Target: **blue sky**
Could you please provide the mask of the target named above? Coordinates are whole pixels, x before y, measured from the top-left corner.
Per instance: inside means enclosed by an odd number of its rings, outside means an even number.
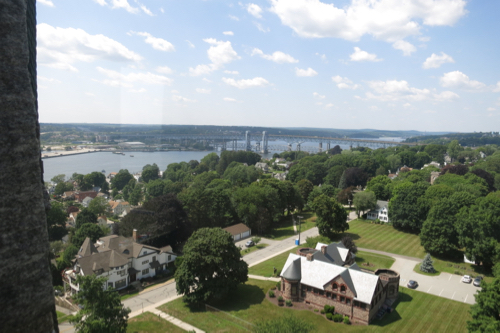
[[[39,107],[40,122],[85,122],[92,123],[238,125],[278,127],[370,128],[390,130],[454,131],[498,131],[500,122],[500,46],[498,42],[500,1],[458,0],[253,0],[248,2],[210,0],[37,0],[37,31]]]

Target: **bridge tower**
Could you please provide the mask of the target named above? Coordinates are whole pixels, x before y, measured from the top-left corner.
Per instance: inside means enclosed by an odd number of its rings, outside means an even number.
[[[330,147],[330,141],[327,141],[327,150],[328,152],[331,148]]]
[[[319,142],[319,148],[318,149],[319,153],[322,153],[323,149],[322,146],[323,146],[322,142]]]
[[[261,147],[260,142],[261,141],[257,141],[255,144],[255,151],[259,152]]]
[[[222,142],[221,151],[225,151],[227,149],[226,145],[226,141],[224,140],[222,140]]]
[[[301,151],[301,143],[297,143],[296,150],[297,151]]]
[[[262,140],[262,146],[261,153],[266,154],[268,153],[268,133],[265,131],[263,131]]]
[[[245,132],[246,147],[246,151],[252,151],[251,143],[251,139],[250,132],[248,131]]]
[[[288,151],[292,151],[292,144],[290,143],[288,143]]]

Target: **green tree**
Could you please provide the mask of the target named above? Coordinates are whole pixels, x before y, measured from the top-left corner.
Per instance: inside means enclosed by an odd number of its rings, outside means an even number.
[[[128,316],[130,309],[124,307],[121,302],[120,295],[112,288],[104,289],[108,278],[104,277],[97,278],[94,274],[85,276],[78,276],[77,279],[80,289],[74,298],[77,303],[83,306],[77,313],[70,318],[70,323],[74,324],[76,332],[89,333],[127,333]]]
[[[94,171],[84,176],[84,178],[83,182],[90,185],[91,187],[93,186],[98,187],[102,187],[105,182],[106,182],[106,178],[104,174],[101,172]]]
[[[374,193],[369,191],[365,191],[361,192],[358,192],[353,195],[353,204],[356,209],[356,212],[358,216],[358,218],[360,217],[360,213],[369,210],[374,209],[376,206],[377,201]]]
[[[500,304],[500,278],[496,277],[491,283],[487,283],[483,280],[481,283],[481,289],[474,295],[475,297],[476,303],[471,306],[470,311],[473,320],[467,321],[467,328],[469,332],[477,333],[482,332],[487,333],[500,332],[500,318],[499,314]]]
[[[393,196],[389,203],[389,219],[395,227],[418,232],[421,230],[423,222],[426,220],[430,204],[424,196],[425,192],[429,186],[429,184],[425,182],[419,182],[415,183],[407,182],[403,182],[395,187],[393,190]]]
[[[390,199],[391,195],[390,191],[391,179],[385,175],[380,175],[373,178],[369,181],[368,180],[366,190],[375,193],[376,198],[379,200],[383,200],[385,201]]]
[[[50,242],[55,241],[60,241],[67,233],[66,227],[66,223],[67,215],[64,209],[62,204],[57,202],[52,202],[51,207],[47,214],[47,224],[49,239]]]
[[[68,191],[72,191],[74,188],[73,184],[70,182],[61,182],[57,184],[54,190],[54,194],[58,195],[62,195],[63,193]]]
[[[450,142],[447,147],[447,152],[448,154],[452,159],[453,160],[457,159],[459,154],[463,149],[459,143],[458,140],[454,140]]]
[[[343,232],[349,229],[349,226],[347,222],[347,213],[343,207],[334,199],[323,194],[317,197],[312,204],[312,206],[317,216],[316,224],[320,235],[332,238],[337,233]]]
[[[389,165],[390,171],[391,173],[395,173],[400,166],[402,166],[402,162],[400,157],[397,155],[393,155],[395,154],[387,156],[386,160]]]
[[[148,183],[153,180],[155,180],[159,178],[159,168],[155,163],[152,165],[147,164],[145,167],[144,165],[141,176],[142,180],[144,183]]]
[[[143,197],[142,190],[142,185],[139,184],[135,186],[133,190],[129,195],[128,200],[130,204],[135,206],[139,204],[139,202],[141,202]]]
[[[270,320],[264,321],[259,321],[256,325],[255,332],[258,333],[306,333],[313,332],[314,328],[314,325],[299,318],[291,314],[286,314],[278,318],[274,318]]]
[[[215,171],[219,162],[220,158],[218,154],[216,153],[210,153],[201,159],[200,164],[205,164],[208,168],[211,171]]]
[[[97,216],[99,216],[103,215],[108,211],[109,207],[108,201],[104,197],[98,196],[97,196],[89,203],[88,210],[89,211]],[[79,217],[78,215],[77,220]]]
[[[227,232],[219,228],[203,228],[194,232],[184,246],[184,253],[182,262],[175,272],[176,288],[178,294],[184,294],[184,300],[190,304],[201,304],[216,299],[222,298],[229,294],[236,289],[238,285],[247,281],[248,271],[248,267],[247,262],[243,261],[239,250],[235,245],[231,235]]]
[[[313,189],[314,187],[314,185],[310,181],[306,179],[303,179],[297,182],[297,186],[302,197],[304,202],[307,202],[308,200],[309,195]]]
[[[121,169],[111,180],[111,188],[114,189],[116,188],[118,191],[123,189],[130,181],[130,180],[134,179],[127,169]]]
[[[57,175],[52,178],[51,177],[51,182],[56,183],[54,184],[58,184],[64,182],[65,182],[65,176],[66,178],[65,174],[60,174],[58,175]]]
[[[427,273],[434,273],[435,271],[434,267],[433,266],[433,261],[429,253],[427,253],[420,267],[420,270]]]
[[[91,223],[86,223],[79,228],[71,238],[71,243],[79,248],[81,246],[87,237],[89,237],[93,243],[97,241],[97,240],[105,235],[99,225]]]
[[[88,208],[84,208],[78,213],[76,221],[76,229],[78,229],[83,225],[88,223],[92,223],[93,224],[97,223],[97,215],[94,213]]]

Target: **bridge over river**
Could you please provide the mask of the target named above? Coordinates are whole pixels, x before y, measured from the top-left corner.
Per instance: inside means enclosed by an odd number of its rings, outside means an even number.
[[[247,131],[243,134],[225,134],[162,134],[150,135],[132,134],[134,135],[121,134],[120,137],[138,141],[146,139],[155,139],[161,142],[181,141],[193,141],[209,143],[222,150],[230,149],[235,150],[258,151],[256,152],[267,153],[270,151],[292,151],[295,144],[295,150],[299,151],[303,150],[321,152],[329,149],[336,145],[340,145],[356,147],[384,148],[394,146],[414,146],[418,143],[410,143],[368,139],[342,138],[311,136],[281,135],[270,135],[265,131],[261,133],[251,133]],[[315,142],[319,144],[316,149],[310,146],[301,146],[306,142]],[[285,141],[287,145],[277,144]]]

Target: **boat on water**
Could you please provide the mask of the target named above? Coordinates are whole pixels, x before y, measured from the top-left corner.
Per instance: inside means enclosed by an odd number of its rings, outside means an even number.
[[[134,155],[130,155],[130,157],[134,157]]]

